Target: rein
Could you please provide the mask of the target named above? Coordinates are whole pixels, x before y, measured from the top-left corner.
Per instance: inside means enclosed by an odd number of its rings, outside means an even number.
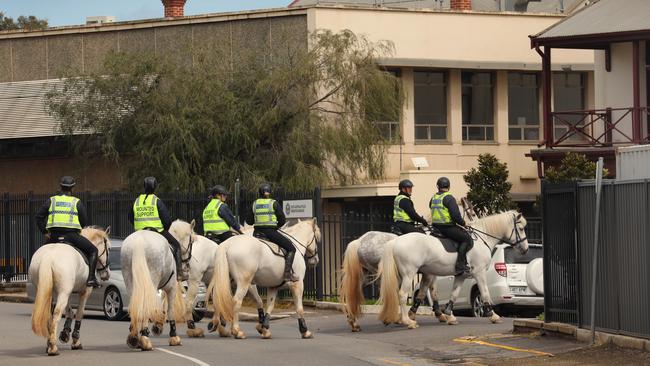
[[[492,249],[487,243],[478,233],[482,234],[499,241],[508,244],[513,247],[525,241],[527,241],[527,237],[525,236],[522,237],[517,229],[517,224],[521,224],[521,221],[516,219],[516,215],[513,215],[513,228],[509,236],[510,239],[514,234],[516,241],[505,240],[497,237],[486,232],[473,227],[466,228],[467,231],[476,238],[480,239],[489,249]]]
[[[308,245],[304,245],[298,240],[295,237],[280,229],[278,229],[278,231],[286,236],[291,239],[294,243],[303,248],[304,248],[304,253],[301,252],[299,248],[297,248],[303,257],[304,258],[308,260],[313,258],[317,256],[317,252],[315,252],[311,255],[307,255],[308,250],[309,246],[316,241],[316,237],[315,232],[312,237],[311,241],[306,244]]]
[[[103,240],[104,245],[104,249],[101,254],[98,255],[97,259],[98,265],[96,269],[99,271],[103,271],[107,269],[110,265],[109,256],[109,250],[107,240],[105,237]],[[101,263],[100,260],[103,255],[106,255],[106,260],[104,264]]]

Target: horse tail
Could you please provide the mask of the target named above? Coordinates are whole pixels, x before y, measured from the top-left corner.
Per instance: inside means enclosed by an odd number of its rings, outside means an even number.
[[[183,287],[180,281],[176,281],[176,289],[174,301],[174,320],[177,322],[186,322],[186,302],[183,296]],[[189,299],[187,300],[193,303],[194,299]]]
[[[378,278],[381,278],[380,295],[379,301],[381,305],[381,309],[379,315],[379,319],[386,324],[395,323],[400,320],[399,311],[400,311],[399,288],[399,275],[394,257],[394,241],[387,243],[379,267]]]
[[[363,269],[359,260],[358,251],[360,244],[359,240],[353,240],[347,247],[345,251],[341,272],[341,284],[339,289],[340,301],[343,303],[346,314],[350,315],[356,318],[361,316],[361,305],[365,300],[362,287],[363,279]]]
[[[217,248],[214,273],[209,286],[207,292],[212,298],[215,313],[220,313],[227,322],[232,322],[234,315],[234,302],[231,290],[231,285],[227,252],[230,243],[224,242]]]
[[[164,315],[162,309],[162,305],[157,295],[157,290],[151,278],[150,271],[147,262],[144,247],[145,243],[143,239],[135,241],[133,247],[131,264],[132,278],[132,289],[130,303],[128,308],[131,321],[131,326],[138,330],[148,325],[148,321],[160,322],[164,322]]]
[[[53,288],[53,261],[51,257],[45,256],[42,261],[38,270],[38,277],[37,290],[32,315],[32,331],[38,336],[49,337],[49,323],[52,317],[51,307]]]

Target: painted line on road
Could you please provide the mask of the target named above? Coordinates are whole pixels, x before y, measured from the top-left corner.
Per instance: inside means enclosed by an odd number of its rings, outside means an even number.
[[[553,357],[554,355],[550,353],[529,349],[525,349],[514,347],[498,344],[483,341],[475,339],[467,338],[457,338],[452,341],[459,343],[471,344],[475,344],[492,347],[503,349],[516,352],[531,353],[540,356],[548,356]]]
[[[394,361],[387,359],[377,359],[380,361],[388,364],[400,366],[411,366],[411,365],[407,363],[397,362],[399,361]]]
[[[193,362],[198,365],[203,366],[210,366],[209,364],[202,361],[193,357],[188,356],[178,353],[162,348],[155,348],[155,349],[172,355],[186,359]]]

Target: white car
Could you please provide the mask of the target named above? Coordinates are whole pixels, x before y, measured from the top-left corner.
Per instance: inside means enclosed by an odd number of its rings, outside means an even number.
[[[127,316],[129,300],[128,293],[123,278],[121,270],[120,251],[122,243],[122,239],[111,239],[110,257],[109,258],[111,274],[108,281],[99,280],[103,287],[93,290],[86,304],[86,310],[103,311],[106,319],[115,321],[123,319]],[[202,282],[199,286],[199,291],[194,303],[193,319],[197,322],[203,318],[206,312],[205,295],[206,287]],[[33,303],[35,296],[35,287],[28,281],[27,288],[28,299]],[[78,300],[78,296],[75,294],[70,298],[72,307],[76,309]],[[159,296],[162,296],[162,291],[159,289]]]
[[[499,244],[494,249],[491,262],[487,272],[487,278],[488,288],[493,305],[499,310],[515,308],[520,309],[542,309],[544,304],[543,267],[543,250],[541,245],[535,244],[529,244],[529,250],[524,256],[517,249],[505,244]],[[459,296],[454,304],[454,310],[470,310],[475,318],[484,316],[481,296],[474,278],[467,278],[461,288]],[[438,300],[442,310],[450,299],[453,288],[454,275],[437,278]],[[427,293],[428,304],[432,303],[431,294]],[[415,297],[420,288],[416,287],[414,294]]]

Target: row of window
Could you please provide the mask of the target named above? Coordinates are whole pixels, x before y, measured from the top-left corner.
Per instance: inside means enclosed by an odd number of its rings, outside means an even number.
[[[415,139],[421,141],[448,141],[448,73],[444,71],[414,71],[414,89]],[[461,71],[462,102],[462,138],[466,141],[493,141],[495,137],[494,109],[495,105],[495,73],[487,71]],[[515,141],[539,141],[541,78],[541,74],[533,72],[508,72],[508,83],[509,139]],[[585,102],[585,74],[577,72],[561,72],[553,74],[554,102],[554,111],[570,111],[583,110]],[[393,141],[398,134],[398,125],[382,125],[380,128],[385,137]]]

